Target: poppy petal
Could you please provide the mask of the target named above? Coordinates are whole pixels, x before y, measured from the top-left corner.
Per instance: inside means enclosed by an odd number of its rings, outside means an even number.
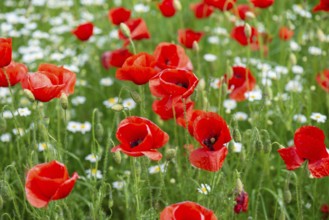
[[[209,151],[208,149],[204,148],[200,148],[193,151],[190,155],[189,159],[192,165],[198,168],[209,171],[214,172],[218,171],[222,166],[224,162],[226,156],[228,152],[227,148],[223,146],[220,150],[214,151]]]
[[[310,172],[311,172],[312,176],[316,178],[321,178],[327,176],[329,176],[329,157],[327,157],[312,163],[309,163],[308,167]]]
[[[141,153],[152,160],[158,161],[161,160],[162,156],[163,155],[159,152],[155,150],[152,150],[148,151],[142,151]]]
[[[283,148],[278,150],[278,154],[279,153],[281,157],[284,161],[286,165],[287,170],[292,170],[296,169],[300,167],[304,161],[301,157],[300,158],[296,151],[296,147],[289,147],[287,148]]]
[[[79,177],[77,173],[75,172],[71,178],[67,180],[59,186],[59,187],[56,192],[51,199],[54,200],[56,200],[64,198],[71,192],[74,186],[76,181],[78,178]]]

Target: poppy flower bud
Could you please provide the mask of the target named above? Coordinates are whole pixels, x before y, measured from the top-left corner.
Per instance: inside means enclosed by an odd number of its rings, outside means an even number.
[[[115,162],[118,164],[122,163],[121,162],[121,158],[122,160],[120,151],[118,151],[114,153],[114,157],[113,157]]]
[[[180,11],[182,8],[181,2],[178,0],[174,0],[173,3],[174,8],[178,11]]]
[[[260,140],[256,140],[255,145],[255,146],[258,151],[262,151],[264,148],[263,142]]]
[[[123,105],[119,104],[115,104],[110,108],[113,110],[119,112],[123,110],[124,109]]]
[[[193,41],[193,46],[192,47],[194,51],[199,52],[200,50],[199,45],[197,41]]]
[[[200,91],[204,91],[206,87],[206,83],[204,79],[203,78],[199,80],[198,87],[200,90]]]
[[[176,149],[172,148],[167,148],[165,154],[166,152],[166,159],[169,161],[175,158],[176,154]]]
[[[270,86],[266,86],[265,89],[265,96],[269,99],[267,100],[272,100],[273,98],[273,94],[272,90]]]
[[[64,93],[63,92],[60,98],[60,102],[63,109],[66,110],[68,107],[68,99],[66,94]]]
[[[250,25],[247,23],[245,23],[244,27],[244,31],[245,35],[247,38],[248,40],[250,38],[252,34],[252,30]]]
[[[289,56],[289,60],[291,65],[296,65],[297,61],[297,59],[294,53],[291,53]]]
[[[235,142],[241,142],[241,134],[238,128],[234,128],[233,131],[233,135],[232,135]]]
[[[130,95],[133,100],[137,103],[141,103],[142,101],[141,97],[139,93],[135,91],[130,91]]]
[[[287,186],[286,189],[284,191],[284,200],[288,205],[290,203],[292,199],[292,195],[291,192]]]
[[[317,36],[320,42],[324,42],[326,40],[326,36],[322,30],[321,29],[317,29]]]
[[[249,11],[245,13],[245,15],[247,18],[254,19],[255,18],[255,14],[253,12]]]
[[[112,208],[114,203],[113,199],[110,199],[108,203],[109,210],[110,209]]]
[[[226,67],[226,71],[227,79],[231,79],[234,73],[232,68],[229,62],[227,62]]]
[[[30,90],[26,89],[24,89],[24,92],[25,96],[30,100],[28,101],[34,102],[35,100],[35,98],[33,94]]]
[[[244,187],[243,188],[243,184],[240,178],[237,178],[236,186],[236,190],[238,193],[239,194],[243,191]]]
[[[120,29],[124,36],[128,38],[131,38],[131,33],[129,27],[124,23],[120,23]]]
[[[1,114],[0,116],[0,131],[5,131],[7,127],[7,123],[4,117],[3,118]]]

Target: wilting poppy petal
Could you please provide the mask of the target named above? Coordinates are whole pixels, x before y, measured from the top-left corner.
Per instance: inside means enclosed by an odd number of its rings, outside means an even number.
[[[108,13],[108,17],[111,23],[115,25],[119,25],[120,23],[128,21],[131,15],[131,11],[123,7],[119,7],[115,8],[112,8]]]
[[[80,24],[77,28],[72,31],[72,32],[79,40],[83,41],[87,41],[93,34],[93,30],[94,26],[93,25],[91,22],[87,22],[87,23]]]
[[[212,211],[196,203],[188,201],[184,201],[186,202],[177,203],[166,207],[160,214],[160,220],[211,220],[217,220],[217,218]]]
[[[282,148],[278,150],[278,154],[279,153],[281,157],[284,161],[286,165],[287,170],[292,170],[296,169],[300,167],[304,161],[302,158],[300,158],[296,151],[296,147],[289,147],[287,148]]]
[[[12,39],[10,38],[0,38],[0,68],[4,67],[10,64],[12,60]]]
[[[313,177],[317,178],[321,178],[327,176],[329,176],[329,157],[325,157],[327,158],[324,158],[312,163],[310,162],[308,165],[309,170]]]
[[[210,151],[209,149],[203,148],[199,148],[195,150],[190,154],[189,159],[192,165],[198,168],[209,171],[214,172],[218,171],[222,166],[228,152],[227,148],[224,145],[220,150]]]
[[[294,145],[295,143],[297,153],[301,158],[310,160],[310,164],[314,161],[320,160],[320,159],[328,157],[328,155],[325,144],[324,142],[325,138],[324,132],[320,129],[314,126],[303,126],[296,131],[294,137]]]

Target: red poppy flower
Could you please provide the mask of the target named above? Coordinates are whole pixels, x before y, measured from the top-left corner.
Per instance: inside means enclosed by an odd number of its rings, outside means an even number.
[[[153,54],[156,60],[157,64],[156,64],[158,69],[163,70],[169,68],[180,68],[187,69],[192,71],[193,67],[191,62],[188,56],[187,56],[183,47],[171,43],[167,43],[163,42],[163,43],[158,44]]]
[[[252,12],[253,14],[253,10],[249,5],[243,4],[239,5],[236,8],[236,10],[233,9],[236,16],[238,16],[240,19],[245,20],[247,19],[246,15],[248,12]]]
[[[258,33],[256,28],[252,27],[251,28],[251,35],[248,39],[245,32],[245,27],[241,25],[234,28],[231,33],[231,37],[237,41],[240,45],[245,46],[250,45],[248,44],[258,43]]]
[[[256,7],[261,8],[266,8],[271,6],[272,4],[273,6],[274,0],[250,0],[252,4]]]
[[[130,31],[132,41],[133,40],[137,40],[148,39],[150,38],[150,34],[146,25],[145,21],[141,18],[136,18],[138,19],[131,19],[125,22],[124,22],[128,27]],[[119,38],[123,40],[124,40],[126,45],[129,44],[129,41],[127,37],[125,36],[124,35],[120,29],[119,32]]]
[[[296,131],[294,137],[294,146],[286,148],[279,149],[278,151],[281,157],[284,161],[288,170],[293,170],[298,168],[306,160],[308,160],[308,167],[310,172],[315,178],[319,178],[324,177],[329,175],[329,156],[324,142],[325,136],[322,130],[314,126],[303,126]]]
[[[248,206],[249,198],[247,192],[243,191],[241,191],[237,196],[235,199],[236,203],[236,205],[234,207],[234,212],[238,214],[242,212],[247,212],[248,210]]]
[[[25,76],[28,72],[28,71],[27,67],[23,64],[21,63],[17,63],[13,61],[10,64],[2,69],[0,69],[0,87],[8,87],[8,78],[11,86],[13,86],[20,82]],[[5,73],[6,71],[6,75]]]
[[[21,84],[22,88],[30,90],[33,94],[36,100],[43,102],[48,102],[54,98],[58,98],[64,93],[67,95],[74,93],[74,87],[76,80],[76,75],[72,72],[67,69],[50,64],[41,64],[39,67],[38,72],[32,74],[28,74],[21,80]]]
[[[159,127],[149,120],[141,117],[131,116],[121,121],[118,127],[116,134],[117,139],[120,141],[120,145],[113,148],[112,151],[113,152],[120,150],[127,155],[135,157],[139,157],[144,155],[153,160],[159,160],[162,158],[162,154],[155,149],[160,148],[168,142],[169,138],[168,134],[161,130]]]
[[[321,88],[327,92],[329,92],[329,69],[326,69],[321,72],[322,73],[317,74],[316,79],[317,82]]]
[[[179,100],[173,98],[169,96],[167,96],[163,98],[164,99],[154,101],[152,105],[152,108],[154,112],[160,116],[162,120],[168,120],[174,118],[174,115],[176,118],[176,123],[182,126],[185,124],[185,117],[184,112],[185,110],[187,114],[192,110],[194,106],[194,102],[188,99],[187,99],[184,104],[183,100],[179,99]],[[173,110],[174,112],[175,110],[175,116],[174,114]]]
[[[133,55],[128,49],[124,48],[121,48],[116,50],[104,52],[102,55],[101,60],[102,66],[107,70],[111,67],[118,67],[116,68],[122,67],[122,66],[126,60],[128,58]]]
[[[220,10],[224,11],[232,9],[236,1],[237,0],[204,0],[205,3],[219,9]]]
[[[108,11],[108,17],[111,23],[115,25],[119,25],[120,23],[128,21],[131,15],[131,11],[123,7],[116,7],[118,8],[114,8]]]
[[[179,30],[178,31],[178,41],[187,48],[192,49],[193,47],[193,43],[194,41],[199,42],[201,39],[203,35],[203,32],[200,32],[194,31],[191,29],[181,29]]]
[[[37,208],[41,208],[47,206],[50,201],[62,199],[68,196],[72,190],[79,175],[75,172],[70,179],[66,166],[54,160],[50,162],[37,165],[31,168],[28,172],[26,178],[25,189],[26,197],[29,203],[33,206]]]
[[[94,27],[92,23],[90,22],[82,24],[81,24],[75,29],[71,32],[80,40],[83,41],[87,41],[93,34],[93,27]]]
[[[10,64],[12,59],[12,39],[10,38],[0,38],[0,68],[4,67]]]
[[[253,90],[256,84],[256,80],[249,69],[246,68],[241,66],[236,66],[232,68],[233,72],[233,76],[228,81],[228,87],[231,92],[230,91],[229,97],[234,100],[239,101],[243,101],[246,99],[245,94],[246,92],[251,91]],[[226,74],[225,76],[225,81],[226,79]]]
[[[231,139],[230,131],[224,119],[217,114],[212,112],[198,112],[198,116],[195,118],[191,118],[193,125],[193,133],[194,137],[203,147],[195,150],[191,153],[189,159],[191,164],[201,169],[214,172],[219,170],[223,164],[228,151],[224,144],[229,142]]]
[[[174,6],[174,0],[162,0],[162,2],[160,3],[158,3],[158,7],[161,12],[163,16],[167,17],[171,17],[175,15],[176,11],[175,7]]]
[[[190,8],[194,13],[194,16],[199,19],[206,18],[210,16],[213,13],[214,9],[213,7],[209,5],[202,2],[198,3],[192,4],[191,3]]]
[[[188,201],[184,201],[186,202],[177,203],[166,207],[160,214],[160,220],[186,220],[184,219],[193,220],[217,220],[217,218],[214,213],[210,210],[196,203]]]
[[[151,55],[144,52],[137,54],[130,57],[126,60],[122,67],[116,71],[116,78],[120,80],[128,80],[133,82],[138,85],[146,84],[150,79],[151,78],[157,74],[157,72],[154,68],[156,64],[155,59],[152,55]]]
[[[313,12],[321,11],[325,11],[328,12],[329,10],[329,0],[320,0],[319,4],[317,5],[313,8]]]
[[[293,37],[294,33],[295,32],[287,27],[281,27],[279,31],[279,38],[286,41],[291,39]]]
[[[152,95],[159,97],[164,97],[169,96],[174,97],[187,98],[193,93],[196,86],[198,82],[198,78],[190,71],[183,69],[165,69],[149,81],[149,85]]]

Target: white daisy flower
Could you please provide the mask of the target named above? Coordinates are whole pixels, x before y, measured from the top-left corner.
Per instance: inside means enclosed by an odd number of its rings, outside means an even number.
[[[80,125],[82,125],[78,122],[70,121],[69,123],[68,121],[67,130],[74,133],[76,133],[78,131],[80,131]]]
[[[130,110],[134,109],[136,107],[136,103],[135,102],[132,98],[128,98],[128,99],[123,100],[122,104],[124,108],[126,108]]]
[[[117,104],[119,99],[117,98],[119,97],[113,97],[108,99],[104,101],[103,100],[103,104],[108,108],[110,108],[115,104]]]
[[[319,123],[325,123],[327,118],[327,116],[320,113],[312,113],[310,117],[311,119],[317,121]]]
[[[226,113],[230,113],[231,111],[232,110],[236,108],[237,106],[237,102],[235,100],[227,99],[228,100],[224,100],[223,105],[226,110]]]
[[[84,104],[86,101],[86,97],[82,96],[78,96],[71,99],[72,104],[76,106],[79,105]]]
[[[203,58],[204,58],[205,61],[209,62],[213,62],[217,60],[217,56],[213,54],[205,54]]]
[[[262,92],[259,90],[256,90],[248,92],[245,93],[245,97],[251,102],[258,100],[261,100],[262,98]]]
[[[89,122],[83,122],[85,123],[80,123],[79,131],[83,134],[85,134],[85,133],[90,131],[91,129],[91,123]]]
[[[23,117],[31,115],[31,111],[27,108],[26,107],[24,108],[18,108],[16,112],[14,114],[16,117],[18,115]]]
[[[48,144],[44,142],[42,143],[40,143],[37,145],[39,153],[40,152],[42,152],[52,147],[51,144]]]
[[[232,151],[236,153],[240,153],[242,150],[242,144],[241,143],[232,141]]]
[[[203,182],[199,188],[197,188],[197,189],[199,193],[206,195],[211,191],[211,187],[207,184],[203,184]]]
[[[3,118],[8,119],[13,118],[13,113],[12,115],[11,111],[7,110],[3,112]]]
[[[293,120],[302,124],[306,122],[307,120],[306,116],[305,116],[301,114],[297,114],[293,116]]]
[[[25,132],[23,128],[19,128],[17,129],[15,128],[11,131],[16,135],[18,135],[22,136],[26,133]]]
[[[316,56],[322,55],[322,49],[317,47],[312,46],[308,48],[309,55],[310,54]]]
[[[234,118],[239,121],[244,121],[248,119],[248,115],[244,112],[237,112],[234,114]]]
[[[105,77],[107,78],[102,78],[100,81],[100,85],[105,86],[110,86],[114,84],[112,83],[114,83],[112,78],[110,77]]]
[[[98,155],[92,154],[90,154],[86,156],[85,159],[86,160],[92,162],[90,163],[95,163],[96,162],[100,159]]]
[[[285,87],[285,90],[289,92],[296,92],[300,93],[301,92],[303,88],[300,82],[296,80],[292,80],[288,82]]]
[[[216,78],[212,80],[211,79],[210,86],[211,87],[215,89],[218,89],[220,86],[220,79],[218,78]]]
[[[9,133],[5,133],[0,136],[0,141],[3,142],[10,142],[11,140],[11,134]]]
[[[298,65],[294,65],[293,67],[292,65],[292,72],[296,74],[300,74],[299,75],[304,73],[304,68],[303,67]]]
[[[160,164],[162,165],[157,165],[149,167],[148,170],[150,174],[156,174],[154,173],[164,172],[165,170],[165,164]]]
[[[116,181],[112,183],[113,188],[118,189],[116,190],[120,190],[123,189],[126,184],[126,182],[124,181]]]
[[[94,168],[93,169],[89,169],[85,171],[87,175],[88,178],[96,177],[98,179],[102,179],[103,177],[103,176],[100,170],[98,170]]]
[[[150,7],[141,3],[134,5],[134,11],[138,13],[147,13],[150,9]]]
[[[217,44],[215,45],[219,44],[220,40],[218,36],[209,36],[208,38],[208,42],[211,44]]]

